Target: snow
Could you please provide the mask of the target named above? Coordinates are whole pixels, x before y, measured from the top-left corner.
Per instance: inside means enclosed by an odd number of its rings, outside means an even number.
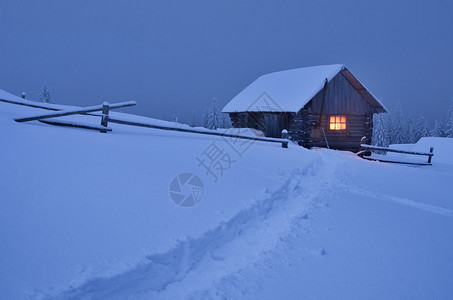
[[[453,151],[452,139],[422,139],[411,150],[425,152],[434,145],[433,167],[411,167],[366,161],[351,153],[324,149],[308,150],[293,144],[286,150],[276,143],[254,142],[244,152],[234,152],[230,141],[221,137],[108,124],[114,131],[106,134],[88,130],[50,126],[39,122],[17,123],[14,118],[40,114],[43,110],[0,102],[0,121],[2,144],[0,190],[0,290],[4,299],[343,299],[447,299],[453,293],[453,204],[451,200],[453,175],[453,166],[447,154]],[[189,209],[174,205],[169,196],[169,184],[175,176],[185,172],[195,173],[204,183],[204,195],[199,203]],[[216,182],[195,159],[215,144],[235,161]],[[111,113],[131,120],[170,125],[175,123],[120,113]],[[101,118],[90,116],[66,116],[62,120],[99,124]]]
[[[12,94],[0,89],[0,99],[2,99],[14,101],[20,101],[18,102],[25,101],[29,101],[22,98]]]
[[[421,151],[422,149],[425,151],[429,151],[430,147],[434,147],[434,154],[433,161],[437,162],[442,163],[453,165],[453,138],[429,137],[422,137],[415,145],[413,148],[413,151]]]
[[[328,65],[308,67],[277,72],[272,73],[261,76],[231,100],[222,110],[223,113],[250,111],[274,111],[297,112],[323,88],[326,77],[329,81],[346,67],[340,64],[335,65]],[[270,105],[268,106],[263,105],[264,101]],[[265,100],[260,98],[267,98]]]
[[[31,101],[17,96],[0,89],[0,100],[6,100],[12,102],[18,103],[19,104],[23,103],[24,104],[33,105],[38,107],[54,109],[64,109],[64,108],[68,109],[71,107],[60,105],[47,103],[37,102]],[[11,110],[16,110],[13,108],[11,108]]]
[[[434,155],[432,159],[433,163],[442,164],[446,164],[453,165],[453,138],[431,137],[423,137],[415,144],[393,144],[388,147],[394,149],[417,152],[421,152],[428,153],[431,147],[435,148],[433,151]],[[414,158],[414,156],[409,155],[405,155],[394,153],[388,153],[387,156],[393,158],[398,158],[403,159],[409,157]],[[426,161],[426,156],[421,159]]]

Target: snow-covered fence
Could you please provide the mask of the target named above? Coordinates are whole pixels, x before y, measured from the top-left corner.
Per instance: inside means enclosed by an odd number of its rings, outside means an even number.
[[[35,103],[31,101],[24,99],[22,100],[24,101],[17,101],[9,99],[6,99],[0,98],[0,102],[3,102],[18,105],[36,108],[44,109],[53,111],[57,111],[61,109],[59,109],[54,107],[56,105],[50,104],[45,104]]]
[[[210,135],[234,138],[251,140],[258,141],[278,143],[281,143],[283,148],[288,148],[289,141],[286,139],[271,138],[261,137],[254,137],[239,135],[224,133],[213,131],[205,131],[193,129],[177,127],[173,127],[153,124],[149,123],[139,122],[130,120],[120,119],[121,118],[107,116],[108,123],[109,122],[125,125],[143,127],[163,130],[184,132],[193,133],[197,134]]]
[[[107,132],[112,131],[112,128],[106,126],[90,124],[86,123],[68,121],[58,120],[37,120],[39,121],[46,124],[59,126],[68,127],[80,128],[85,129],[89,129],[99,131],[104,133]]]
[[[39,121],[47,124],[96,130],[103,132],[112,131],[112,129],[108,127],[108,122],[125,125],[149,128],[172,131],[186,132],[191,133],[207,135],[211,135],[234,138],[275,143],[280,143],[283,148],[288,148],[289,140],[286,138],[278,139],[280,138],[255,137],[240,135],[211,131],[206,131],[186,128],[166,126],[130,120],[123,119],[116,117],[109,116],[110,109],[132,106],[136,105],[135,101],[112,104],[105,102],[101,105],[63,110],[51,109],[56,111],[49,113],[20,118],[16,118],[15,121],[18,122]],[[53,120],[52,118],[74,115],[81,114],[101,117],[101,125],[88,124],[77,122],[62,120]],[[101,114],[93,113],[101,110]],[[41,108],[48,108],[46,107],[38,107]],[[16,103],[21,105],[23,103]]]
[[[55,112],[38,115],[22,118],[16,118],[15,121],[17,122],[40,121],[40,122],[52,125],[90,129],[99,131],[105,133],[108,131],[112,131],[112,129],[108,127],[108,117],[110,109],[120,108],[132,106],[136,105],[136,101],[127,101],[129,102],[124,102],[112,104],[105,102],[101,105],[86,107],[64,110],[59,110]],[[101,125],[99,126],[91,124],[86,124],[78,122],[58,120],[46,120],[52,118],[74,115],[79,114],[88,114],[99,111],[103,111],[101,115],[93,115],[96,116],[101,116]]]
[[[429,152],[422,152],[408,151],[377,146],[373,146],[366,144],[366,139],[364,136],[361,141],[361,151],[358,152],[357,155],[363,158],[370,160],[374,160],[383,162],[387,162],[405,164],[428,165],[432,165],[432,158],[434,155],[433,151],[435,147],[430,147]],[[375,158],[371,157],[371,151],[377,151],[386,153],[389,152],[403,154],[423,156],[428,156],[427,163],[422,163],[408,162],[388,160],[380,158]]]
[[[106,107],[110,108],[106,110],[108,114],[109,109],[119,108],[131,106],[135,106],[137,102],[133,101],[124,102],[113,104],[104,103],[103,105],[99,105],[87,107],[73,109],[65,110],[61,110],[56,112],[44,114],[23,118],[18,118],[14,120],[17,122],[24,122],[37,120],[41,120],[51,118],[80,114],[99,111],[103,111]]]

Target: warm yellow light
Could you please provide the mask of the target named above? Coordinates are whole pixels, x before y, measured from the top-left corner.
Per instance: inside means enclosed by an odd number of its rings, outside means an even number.
[[[346,117],[344,116],[330,116],[330,130],[345,130],[346,128]]]

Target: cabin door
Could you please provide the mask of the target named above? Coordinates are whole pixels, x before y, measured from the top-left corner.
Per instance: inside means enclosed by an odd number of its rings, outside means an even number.
[[[280,124],[279,119],[279,115],[277,114],[265,114],[264,117],[265,124],[265,128],[264,132],[266,137],[274,137],[279,138],[281,134]]]

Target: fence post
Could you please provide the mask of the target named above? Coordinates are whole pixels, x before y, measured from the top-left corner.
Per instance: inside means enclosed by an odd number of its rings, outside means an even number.
[[[289,136],[288,131],[285,129],[283,129],[281,133],[281,138],[287,140],[288,140]],[[282,142],[282,148],[288,148],[288,141],[284,142]]]
[[[367,142],[367,140],[366,136],[363,136],[360,141],[361,146],[362,144],[366,144]]]
[[[108,102],[104,102],[103,104],[102,113],[101,122],[101,126],[106,127],[108,126],[108,119],[109,115],[110,105]],[[106,133],[108,131],[104,130],[99,131],[102,133]]]
[[[429,155],[428,158],[428,163],[431,163],[432,157],[432,155]],[[430,147],[430,153],[434,153],[433,152],[434,147]]]
[[[371,150],[369,150],[365,149],[362,145],[367,145],[368,141],[369,140],[365,137],[367,136],[363,136],[360,141],[360,149],[361,157],[366,156],[371,156],[372,154]]]

